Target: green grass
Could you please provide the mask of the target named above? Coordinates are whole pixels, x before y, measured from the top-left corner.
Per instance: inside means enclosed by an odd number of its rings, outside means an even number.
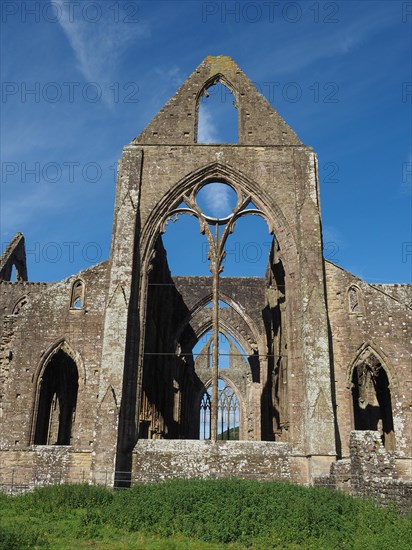
[[[412,548],[412,513],[407,517],[402,516],[394,509],[377,508],[372,502],[353,498],[341,493],[322,488],[310,488],[277,482],[270,483],[232,479],[215,481],[177,481],[136,487],[132,489],[113,491],[100,487],[84,485],[63,485],[40,488],[23,496],[11,497],[0,494],[0,550],[8,550],[32,548],[69,549],[89,548],[104,549],[123,549],[182,550],[230,548],[234,550],[243,548],[270,549],[314,549],[404,550]]]

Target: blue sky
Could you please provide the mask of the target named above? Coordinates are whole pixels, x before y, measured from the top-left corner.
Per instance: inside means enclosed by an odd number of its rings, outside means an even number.
[[[369,282],[410,282],[412,265],[411,207],[412,203],[411,111],[412,97],[411,72],[412,16],[408,2],[216,2],[188,1],[98,2],[36,1],[2,1],[1,76],[2,83],[1,122],[1,159],[2,163],[0,235],[2,250],[17,230],[25,233],[30,280],[57,281],[108,257],[112,227],[116,165],[124,145],[136,137],[206,55],[230,55],[307,145],[313,146],[319,157],[322,215],[326,257]],[[271,240],[260,220],[253,231],[246,225],[233,242],[225,274],[263,275],[267,255],[255,260]],[[178,254],[184,247],[170,238],[167,244],[170,261],[189,274],[192,268]],[[199,273],[207,267],[201,240],[186,243],[200,263]],[[221,131],[212,117],[204,123],[205,136],[220,137]],[[185,228],[175,230],[180,240],[188,233]]]

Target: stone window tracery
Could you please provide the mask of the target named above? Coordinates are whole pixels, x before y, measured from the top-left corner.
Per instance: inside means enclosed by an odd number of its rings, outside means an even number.
[[[238,399],[234,390],[228,381],[219,377],[218,384],[217,427],[218,426],[217,440],[239,440],[240,420],[240,407]],[[200,405],[200,429],[199,438],[202,440],[207,439],[211,439],[211,420],[212,398],[211,386],[209,387],[203,395]]]

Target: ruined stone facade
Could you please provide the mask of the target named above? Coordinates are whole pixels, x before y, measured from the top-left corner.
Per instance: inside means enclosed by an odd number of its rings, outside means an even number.
[[[411,480],[411,448],[412,382],[410,333],[412,308],[411,285],[371,285],[323,258],[317,160],[312,148],[305,146],[229,57],[207,57],[140,135],[125,147],[119,165],[111,252],[109,260],[57,283],[27,282],[23,236],[16,235],[0,262],[1,471],[2,483],[36,483],[89,480],[107,485],[174,477],[239,475],[244,477],[279,478],[305,483],[335,479],[335,486],[346,482],[356,490],[355,474],[364,470],[361,447],[370,451],[369,436],[388,464],[385,475],[400,486]],[[160,236],[169,217],[186,209],[199,219],[203,232],[222,222],[204,218],[196,205],[197,192],[208,182],[226,182],[239,198],[233,216],[259,215],[266,221],[274,239],[265,278],[237,278],[218,273],[218,260],[211,251],[211,263],[216,262],[216,277],[172,277]],[[238,111],[238,145],[197,144],[199,102],[209,87],[220,81],[233,93]],[[197,359],[192,351],[201,337],[211,328],[230,340],[231,360],[225,371],[207,363],[217,349],[217,341],[206,341]],[[236,420],[213,433],[213,414],[218,414],[217,396],[222,399],[222,410]],[[206,417],[209,427],[202,440],[199,429]],[[10,282],[11,266],[16,266],[18,281]]]

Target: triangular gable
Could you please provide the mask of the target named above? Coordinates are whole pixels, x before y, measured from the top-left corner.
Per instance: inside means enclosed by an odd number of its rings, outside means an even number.
[[[197,135],[197,124],[199,103],[205,90],[219,81],[226,86],[234,95],[239,114],[239,145],[302,145],[295,132],[291,129],[249,79],[230,57],[224,56],[210,57],[204,60],[154,118],[133,143],[138,144],[151,144],[190,145],[196,143]]]

